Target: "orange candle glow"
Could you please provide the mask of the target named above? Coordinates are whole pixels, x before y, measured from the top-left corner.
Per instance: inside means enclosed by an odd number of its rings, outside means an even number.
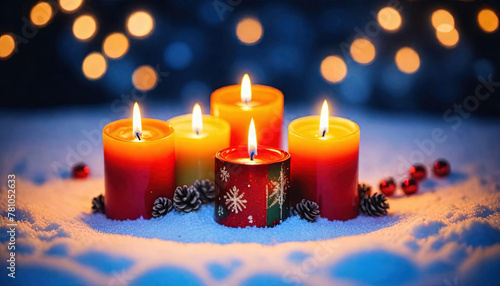
[[[289,151],[294,161],[291,167],[292,185],[292,206],[304,199],[310,200],[319,204],[321,216],[332,220],[346,220],[354,218],[358,215],[359,198],[358,193],[358,159],[360,134],[358,125],[347,119],[328,116],[328,106],[325,100],[320,116],[312,116],[296,119],[290,123],[288,137]]]
[[[229,146],[230,136],[230,128],[229,123],[222,119],[208,115],[202,115],[200,106],[196,104],[193,109],[193,113],[172,118],[169,122],[175,130],[176,175],[176,186],[191,185],[196,180],[208,179],[214,181],[214,159],[215,153]]]
[[[248,123],[253,117],[255,120],[255,125],[258,132],[258,144],[262,146],[267,146],[280,148],[281,142],[284,102],[283,96],[282,92],[272,87],[261,85],[251,85],[249,76],[245,74],[240,85],[234,85],[223,87],[213,92],[211,96],[211,114],[224,119],[228,121],[231,126],[231,146],[247,145],[247,133]]]
[[[115,121],[105,126],[103,130],[103,140],[105,171],[105,213],[108,218],[120,220],[143,218],[150,219],[154,201],[159,197],[166,197],[172,199],[175,187],[174,180],[174,167],[175,161],[173,128],[164,121],[152,119],[141,119],[139,108],[135,102],[133,118]]]

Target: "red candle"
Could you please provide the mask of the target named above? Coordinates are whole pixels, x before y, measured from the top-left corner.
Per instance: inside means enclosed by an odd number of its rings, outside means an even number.
[[[357,217],[359,210],[358,179],[359,129],[357,124],[347,119],[328,116],[328,107],[325,100],[321,116],[312,116],[296,119],[289,124],[289,151],[295,160],[291,170],[293,191],[291,200],[292,206],[304,199],[316,202],[320,208],[320,215],[331,220],[339,220],[343,221]]]
[[[137,102],[134,107],[134,119],[124,119],[113,122],[105,126],[103,130],[103,138],[105,173],[105,211],[107,218],[121,220],[143,218],[150,219],[154,201],[159,197],[166,197],[172,199],[175,186],[175,171],[174,136],[172,127],[164,121],[152,119],[141,119]]]
[[[268,147],[261,147],[257,148],[254,123],[252,118],[250,126],[248,141],[248,146],[231,147],[218,152],[215,157],[215,191],[216,195],[215,202],[215,219],[217,223],[231,227],[244,227],[249,226],[270,227],[280,223],[289,216],[289,200],[288,191],[290,187],[290,155],[286,151]]]

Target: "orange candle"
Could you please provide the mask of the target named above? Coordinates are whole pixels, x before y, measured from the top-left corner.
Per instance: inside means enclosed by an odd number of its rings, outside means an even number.
[[[281,144],[284,101],[282,92],[272,87],[261,85],[251,85],[249,76],[245,74],[241,85],[233,85],[220,88],[213,92],[211,96],[211,114],[224,119],[229,122],[231,129],[231,146],[246,145],[247,137],[246,131],[251,118],[255,118],[255,124],[258,131],[258,144],[261,146],[267,146],[280,148]]]
[[[325,100],[320,116],[312,116],[296,119],[290,123],[288,136],[289,150],[294,162],[291,167],[292,187],[292,206],[304,199],[313,201],[319,204],[321,216],[333,220],[339,220],[343,221],[357,217],[359,204],[358,189],[358,161],[360,133],[358,125],[347,119],[328,116],[328,106]]]
[[[230,137],[230,127],[228,122],[220,118],[208,115],[202,115],[200,106],[196,104],[193,109],[193,113],[172,118],[169,122],[175,130],[176,177],[176,186],[192,185],[196,180],[208,179],[214,182],[214,157],[216,152],[229,147]]]
[[[151,218],[151,214],[154,201],[159,197],[166,197],[172,199],[175,187],[174,180],[174,166],[175,162],[174,143],[174,129],[164,121],[152,119],[141,119],[137,102],[134,106],[133,119],[124,119],[112,122],[105,126],[103,130],[103,138],[105,173],[105,213],[108,218],[117,220],[136,219],[142,217],[147,219]]]

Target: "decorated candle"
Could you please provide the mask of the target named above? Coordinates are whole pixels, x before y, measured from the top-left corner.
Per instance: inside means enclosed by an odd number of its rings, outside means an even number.
[[[290,186],[290,154],[282,150],[270,147],[257,147],[254,123],[252,119],[250,126],[248,141],[248,146],[231,147],[218,152],[215,157],[215,167],[216,171],[215,182],[215,219],[217,223],[231,227],[238,227],[255,226],[260,227],[273,226],[285,220],[289,214],[289,206],[288,193]]]
[[[289,151],[294,161],[291,168],[292,184],[292,195],[291,200],[292,206],[304,199],[313,201],[319,204],[321,216],[333,220],[340,220],[344,221],[358,216],[359,197],[357,188],[358,180],[358,159],[360,134],[358,125],[347,119],[328,116],[328,106],[325,100],[320,116],[312,116],[296,119],[290,123],[288,137]]]
[[[202,115],[200,106],[197,103],[193,109],[193,115],[189,114],[176,117],[169,120],[175,131],[176,177],[176,186],[191,185],[196,180],[208,179],[214,182],[214,157],[216,152],[229,147],[230,133],[230,125],[223,119],[208,115]]]
[[[124,119],[112,122],[105,126],[103,130],[104,163],[105,169],[105,211],[107,218],[121,220],[143,218],[150,219],[154,201],[159,197],[172,198],[175,187],[174,180],[174,167],[175,161],[173,128],[164,121],[152,119],[141,119],[138,105],[135,103],[133,119]]]
[[[213,92],[211,96],[211,114],[224,119],[228,121],[231,126],[231,146],[245,145],[247,140],[247,136],[246,132],[251,118],[255,118],[255,124],[258,131],[258,145],[280,148],[281,143],[284,101],[282,92],[272,87],[261,85],[251,85],[249,76],[245,74],[241,85],[234,85],[223,87]]]

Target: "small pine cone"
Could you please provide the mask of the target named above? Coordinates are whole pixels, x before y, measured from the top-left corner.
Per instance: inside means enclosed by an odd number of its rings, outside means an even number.
[[[102,194],[97,197],[94,197],[92,201],[92,213],[100,213],[104,214],[105,212],[104,197]]]
[[[156,199],[153,206],[152,215],[155,218],[166,215],[168,213],[172,210],[173,206],[172,200],[169,199],[164,197],[158,197],[160,198]]]
[[[389,204],[386,202],[387,200],[385,195],[380,193],[376,193],[372,196],[367,196],[367,195],[361,198],[360,203],[360,211],[365,214],[369,216],[373,216],[375,217],[380,216],[387,215],[387,209],[389,208]]]
[[[200,197],[203,203],[206,203],[214,201],[215,195],[215,190],[214,183],[209,180],[196,180],[193,185],[200,195]]]
[[[358,184],[358,191],[359,195],[361,198],[365,196],[366,195],[371,195],[372,190],[372,186],[368,184],[363,183],[359,183],[361,184]]]
[[[202,203],[199,192],[192,186],[189,187],[185,185],[181,187],[177,187],[174,193],[173,201],[173,205],[176,210],[181,212],[185,212],[187,213],[199,209]]]
[[[320,213],[318,204],[312,201],[310,201],[303,199],[301,202],[297,203],[297,204],[293,211],[294,215],[297,215],[306,220],[310,222],[314,222],[316,220]]]

